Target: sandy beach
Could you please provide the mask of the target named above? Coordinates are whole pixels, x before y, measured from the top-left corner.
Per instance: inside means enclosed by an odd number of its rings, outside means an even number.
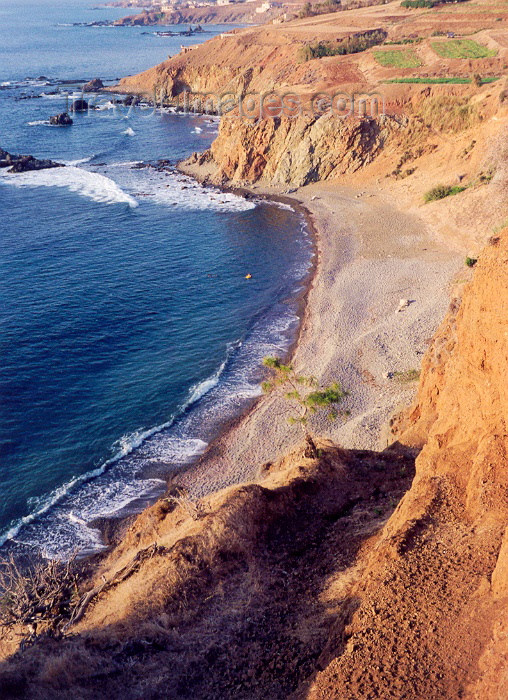
[[[303,187],[289,195],[309,212],[316,237],[317,259],[303,315],[298,339],[291,360],[298,372],[315,376],[323,385],[337,380],[350,394],[341,406],[350,414],[333,422],[323,417],[313,416],[308,426],[313,435],[328,438],[346,448],[381,450],[390,443],[389,420],[396,412],[409,405],[418,381],[408,379],[403,373],[419,370],[422,356],[449,304],[452,281],[463,263],[457,251],[449,249],[422,220],[399,211],[386,194],[370,189],[353,190],[331,182],[321,182]],[[301,426],[292,426],[287,422],[288,408],[286,402],[274,396],[263,396],[248,413],[209,446],[199,462],[175,478],[175,482],[185,487],[191,497],[199,497],[226,486],[255,479],[261,465],[276,458],[302,438]],[[271,196],[287,194],[284,188],[253,187],[251,192]],[[201,180],[204,174],[193,166],[183,170]],[[398,312],[402,298],[410,303]]]

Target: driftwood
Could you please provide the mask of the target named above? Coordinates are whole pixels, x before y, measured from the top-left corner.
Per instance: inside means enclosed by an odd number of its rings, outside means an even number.
[[[0,562],[0,626],[7,627],[21,625],[25,626],[33,637],[36,633],[38,626],[44,623],[45,631],[57,632],[61,623],[71,614],[78,597],[78,574],[76,570],[74,557],[65,563],[55,560],[42,561],[26,569],[20,567],[12,555]]]

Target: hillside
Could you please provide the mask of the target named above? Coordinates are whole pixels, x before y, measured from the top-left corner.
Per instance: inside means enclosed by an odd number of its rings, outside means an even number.
[[[0,689],[3,698],[120,698],[367,698],[382,697],[495,699],[506,696],[506,622],[508,618],[507,473],[506,393],[502,390],[507,350],[508,232],[505,228],[482,252],[472,281],[450,311],[425,355],[418,397],[395,444],[384,452],[346,451],[323,442],[319,459],[309,459],[301,446],[276,463],[260,468],[258,480],[214,494],[196,504],[163,499],[140,515],[84,588],[98,586],[82,620],[77,622],[63,640],[41,637],[33,646],[13,656],[0,667]],[[414,458],[405,443],[422,445],[414,473]]]

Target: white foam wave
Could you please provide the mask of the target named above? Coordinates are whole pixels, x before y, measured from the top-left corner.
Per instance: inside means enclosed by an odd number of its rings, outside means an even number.
[[[200,127],[197,127],[197,126],[192,130],[191,134],[192,133],[198,134],[202,132],[204,130]]]
[[[33,499],[30,504],[34,509],[32,513],[16,521],[7,531],[0,535],[0,546],[10,539],[19,543],[38,546],[46,557],[55,557],[70,556],[76,548],[87,552],[98,551],[103,547],[97,532],[87,526],[86,521],[101,516],[106,516],[124,508],[132,501],[143,497],[164,483],[157,479],[137,481],[133,484],[114,482],[114,486],[108,483],[106,491],[101,489],[100,498],[92,498],[93,508],[89,506],[77,516],[73,510],[66,516],[69,521],[82,526],[79,536],[75,533],[73,549],[69,549],[61,541],[50,546],[47,542],[41,543],[39,533],[36,544],[30,538],[26,541],[17,537],[21,530],[35,521],[56,506],[78,486],[91,482],[88,487],[93,488],[93,480],[106,472],[109,467],[139,448],[139,453],[147,463],[162,461],[174,464],[184,464],[205,451],[208,443],[198,438],[183,438],[162,434],[165,429],[171,427],[174,421],[170,421],[146,430],[138,430],[123,436],[117,441],[115,454],[102,465],[62,485],[49,494],[40,498]],[[227,357],[217,371],[211,376],[191,388],[189,398],[182,407],[182,411],[201,398],[209,391],[216,386],[227,362]],[[236,345],[232,344],[228,348],[228,357]],[[159,433],[156,442],[147,439]]]
[[[90,156],[79,159],[71,160],[66,161],[66,160],[59,161],[62,162],[64,165],[69,166],[76,166],[89,162],[96,156],[93,154]]]
[[[295,211],[293,207],[290,205],[286,203],[275,201],[271,201],[271,200],[267,203],[271,206],[276,206],[277,208],[293,212]]]
[[[133,160],[135,161],[128,161],[114,162],[110,164],[109,163],[109,167],[121,167],[126,166],[130,167],[138,165],[144,162],[142,161],[137,160],[139,161]]]
[[[83,97],[83,93],[74,91],[75,92],[67,92],[64,90],[58,92],[55,94],[51,94],[43,92],[41,93],[41,97],[46,99],[55,100],[62,100],[68,98],[69,100],[80,99]]]
[[[134,198],[125,192],[111,179],[103,175],[72,166],[62,168],[55,168],[14,174],[2,173],[0,181],[19,187],[36,187],[41,186],[52,187],[65,187],[71,191],[98,202],[107,204],[126,203],[132,208],[137,207],[138,203]]]
[[[234,397],[237,399],[246,399],[255,398],[262,395],[262,389],[260,385],[250,385],[240,388],[234,392]]]
[[[187,463],[195,457],[201,455],[206,449],[209,443],[197,438],[180,438],[174,437],[168,434],[161,433],[156,440],[146,444],[146,448],[139,451],[139,456],[144,458],[145,463],[162,462],[182,465]]]
[[[118,515],[134,501],[154,497],[162,493],[166,483],[159,479],[147,479],[142,481],[136,480],[129,483],[122,481],[112,480],[101,484],[99,493],[93,483],[83,486],[83,491],[75,494],[70,503],[71,510],[61,508],[50,515],[47,527],[28,528],[12,538],[15,543],[23,545],[36,546],[44,557],[58,559],[67,559],[78,551],[81,556],[99,551],[105,548],[99,530],[90,526],[90,522],[99,517],[114,517]]]
[[[40,126],[38,125],[50,126],[49,120],[37,120],[29,122],[28,121],[27,125],[32,126]]]
[[[123,135],[133,136],[135,135],[135,131],[130,127],[129,127],[121,133],[125,134]]]
[[[59,503],[73,488],[102,474],[105,469],[104,465],[96,469],[74,478],[56,489],[45,497],[38,499],[39,507],[31,513],[17,520],[7,531],[0,535],[0,547],[8,540],[14,539],[21,529],[46,513],[53,507]]]
[[[118,105],[112,102],[113,101],[108,101],[107,103],[103,103],[96,105],[95,106],[95,110],[100,111],[104,111],[118,108]]]
[[[227,358],[212,376],[193,386],[190,391],[190,397],[187,403],[189,405],[193,404],[218,384],[220,377],[224,370],[227,360]]]
[[[151,168],[135,169],[122,169],[120,164],[111,164],[109,168],[115,168],[114,175],[115,180],[126,190],[136,197],[146,197],[151,202],[161,205],[186,210],[210,210],[227,212],[236,211],[245,211],[255,208],[256,202],[252,200],[247,200],[233,193],[225,192],[204,186],[193,179],[171,171],[159,172]]]

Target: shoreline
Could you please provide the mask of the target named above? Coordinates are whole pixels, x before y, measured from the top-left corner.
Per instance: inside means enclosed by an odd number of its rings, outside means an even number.
[[[390,442],[389,421],[399,411],[410,406],[418,382],[403,380],[405,372],[419,371],[423,352],[448,308],[453,277],[460,265],[460,256],[429,231],[423,221],[401,211],[380,191],[359,190],[324,181],[305,186],[288,195],[282,187],[223,187],[227,191],[288,203],[304,214],[313,238],[314,254],[312,273],[308,280],[297,335],[287,355],[291,362],[324,383],[338,379],[351,395],[345,406],[352,414],[347,420],[331,427],[318,419],[311,424],[311,431],[346,448],[383,450]],[[235,484],[256,479],[262,466],[273,461],[301,439],[300,431],[286,424],[285,418],[276,419],[285,412],[279,401],[269,396],[261,396],[214,440],[196,462],[174,476],[172,483],[184,487],[191,498],[199,498]],[[336,328],[347,327],[349,332],[342,348],[338,338],[333,348],[333,333],[326,339],[319,334],[328,315]],[[177,170],[206,184],[209,173],[206,168],[182,162]],[[340,218],[340,209],[362,209],[349,220]],[[335,285],[346,295],[337,299],[338,310],[330,303]],[[367,315],[363,309],[366,296],[378,307]],[[408,296],[408,307],[397,313],[398,301]],[[390,305],[375,297],[381,291]],[[336,225],[340,229],[335,238],[333,230]],[[385,358],[386,370],[380,366]],[[346,322],[336,316],[347,316]]]
[[[331,300],[331,289],[325,278],[331,275],[341,280],[348,279],[348,268],[365,257],[367,241],[361,241],[364,232],[355,227],[356,222],[340,231],[335,242],[341,246],[339,254],[331,250],[334,241],[330,237],[330,224],[337,225],[340,218],[336,209],[325,211],[340,204],[346,211],[358,205],[356,201],[385,196],[339,186],[337,182],[324,181],[305,186],[288,195],[282,187],[216,187],[221,191],[291,206],[305,222],[313,253],[301,289],[292,298],[296,306],[298,326],[283,358],[296,365],[299,370],[315,376],[324,383],[339,379],[344,388],[352,394],[351,418],[331,428],[322,422],[310,423],[313,434],[332,440],[343,447],[361,449],[381,449],[387,446],[388,421],[398,410],[408,407],[416,388],[416,381],[407,386],[388,379],[392,395],[388,406],[373,416],[367,434],[359,438],[350,429],[363,413],[358,410],[356,395],[361,383],[369,383],[376,402],[380,390],[378,373],[373,373],[360,356],[356,360],[356,376],[345,378],[330,374],[328,367],[319,366],[323,355],[332,354],[332,360],[337,367],[341,359],[341,351],[330,347],[330,339],[321,343],[315,327],[326,314],[319,308],[324,296],[328,307]],[[224,422],[201,456],[187,466],[165,477],[165,491],[155,500],[136,501],[137,507],[128,506],[115,516],[102,516],[89,522],[89,526],[100,531],[106,550],[84,556],[83,560],[93,562],[101,560],[141,513],[166,495],[172,487],[182,486],[192,499],[200,498],[232,485],[256,479],[262,467],[279,457],[301,439],[300,429],[288,426],[281,403],[269,396],[259,396],[243,407],[237,416]],[[449,301],[447,287],[451,275],[449,269],[438,291],[442,303],[435,305],[428,329],[430,339],[443,317]],[[177,164],[177,170],[206,185],[208,172],[198,166],[186,166],[185,162]],[[459,259],[455,253],[434,240],[440,258]],[[387,253],[381,250],[373,254],[377,261],[373,267],[381,265]],[[432,243],[432,238],[421,229],[420,236],[427,246]],[[336,302],[339,307],[338,314],[348,311],[340,297]],[[346,303],[354,313],[356,301],[350,297]],[[350,327],[350,340],[355,340],[355,327]],[[402,322],[409,309],[396,316]],[[410,216],[397,211],[398,216],[409,220]],[[424,223],[417,219],[416,226],[423,229]],[[376,270],[369,283],[375,282]],[[414,248],[412,238],[408,247]],[[416,361],[419,368],[421,357]]]
[[[233,434],[242,421],[250,415],[265,397],[261,395],[253,399],[241,409],[237,416],[224,421],[216,436],[211,439],[203,454],[197,457],[188,465],[165,476],[157,473],[156,476],[166,482],[165,492],[155,499],[140,499],[132,503],[143,504],[141,508],[129,504],[116,516],[100,516],[86,524],[99,531],[104,544],[107,549],[86,555],[82,559],[93,566],[107,556],[111,547],[118,543],[122,536],[139,515],[166,496],[172,488],[181,486],[181,476],[192,471],[225,435]],[[319,250],[318,242],[319,236],[312,215],[304,205],[295,199],[283,194],[272,195],[263,193],[256,193],[248,188],[243,188],[212,185],[193,175],[188,175],[204,186],[214,187],[221,192],[227,192],[250,199],[256,198],[274,206],[278,203],[289,205],[300,218],[306,230],[311,246],[311,253],[308,270],[300,282],[301,287],[295,294],[288,298],[288,303],[294,304],[298,324],[287,348],[281,356],[287,361],[292,358],[298,346],[303,326],[308,310],[308,297],[318,268]],[[178,163],[175,169],[182,174],[187,174]]]

